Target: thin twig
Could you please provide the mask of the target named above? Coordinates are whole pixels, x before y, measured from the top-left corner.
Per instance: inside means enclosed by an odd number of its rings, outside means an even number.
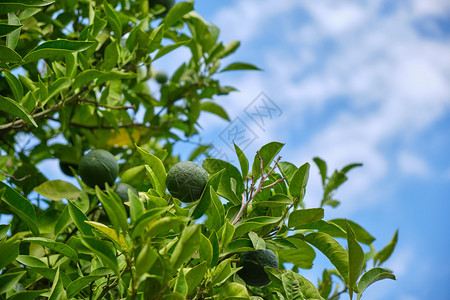
[[[0,173],[7,177],[8,177],[16,181],[23,181],[31,177],[31,175],[30,174],[23,176],[25,177],[20,178],[16,178],[15,176],[8,174],[1,170],[0,169]]]
[[[78,99],[79,95],[86,91],[88,87],[86,87],[82,89],[77,93],[71,96],[64,100],[62,100],[58,103],[54,105],[50,108],[34,114],[32,115],[33,119],[38,119],[43,117],[60,109],[62,106],[67,104],[77,99]],[[24,120],[20,119],[21,120],[11,122],[3,125],[0,125],[0,130],[16,129],[20,129],[26,125],[24,124],[26,124]]]
[[[101,107],[118,110],[136,109],[136,107],[135,105],[127,106],[112,106],[104,104],[101,104],[96,101],[87,99],[85,98],[80,99],[76,100],[81,103],[88,103],[93,104],[97,107]]]
[[[99,129],[114,129],[117,127],[111,126],[102,125],[96,126],[91,126],[77,123],[73,122],[70,122],[69,125],[75,127],[92,130]],[[126,124],[118,125],[118,128],[124,128],[143,127],[152,130],[157,130],[161,129],[161,126],[146,126],[145,124],[135,123],[129,123],[131,124]],[[58,119],[51,117],[47,117],[47,119],[55,121],[60,123],[62,122]]]
[[[283,177],[268,185],[263,187],[264,182],[275,169],[281,157],[280,155],[275,162],[275,164],[268,173],[264,176],[263,160],[259,152],[257,151],[257,155],[260,162],[261,177],[260,181],[256,190],[254,189],[255,179],[254,175],[250,178],[252,179],[250,191],[250,196],[249,194],[248,200],[245,200],[245,193],[242,194],[242,201],[240,209],[231,225],[235,225],[240,219],[245,210],[249,204],[256,196],[260,192],[264,189],[269,188],[285,180],[287,178]]]

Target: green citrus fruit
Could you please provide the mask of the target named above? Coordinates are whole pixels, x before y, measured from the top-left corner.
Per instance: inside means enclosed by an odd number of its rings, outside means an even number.
[[[264,250],[242,252],[240,259],[240,266],[242,266],[242,269],[238,271],[238,275],[244,280],[247,285],[254,286],[264,286],[270,283],[270,279],[264,269],[266,267],[278,268],[278,259],[274,252],[268,249]]]
[[[168,12],[174,5],[175,4],[175,0],[149,0],[149,4],[150,8],[155,8],[158,4],[166,9],[162,12],[155,15],[157,17],[164,17]]]
[[[109,152],[105,150],[98,149],[91,151],[81,159],[78,169],[79,174],[84,183],[90,187],[94,188],[96,185],[103,189],[105,188],[105,183],[107,183],[111,186],[113,185],[118,174],[119,168],[116,160],[114,156]]]
[[[195,163],[190,161],[184,161],[176,164],[169,170],[166,181],[167,187],[171,195],[177,198],[181,201],[187,203],[195,201],[199,199],[205,187],[208,180],[208,174],[202,167]]]
[[[168,77],[166,73],[161,71],[157,71],[155,75],[155,79],[158,83],[163,84],[167,82],[168,81]]]
[[[78,168],[78,166],[77,164],[61,161],[60,160],[59,165],[61,170],[65,175],[73,177],[74,175],[73,176],[72,172],[69,167],[72,167],[76,172]]]
[[[115,193],[120,197],[123,202],[128,202],[129,200],[128,194],[128,190],[130,190],[136,195],[138,195],[137,191],[130,185],[125,183],[119,182],[121,183],[117,183],[115,190]]]

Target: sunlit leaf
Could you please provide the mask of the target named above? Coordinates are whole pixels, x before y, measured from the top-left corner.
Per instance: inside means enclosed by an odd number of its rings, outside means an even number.
[[[81,193],[81,191],[71,183],[60,180],[56,180],[52,181],[47,181],[43,183],[39,186],[33,189],[34,191],[45,197],[49,199],[58,201],[64,199],[75,199],[79,197]]]

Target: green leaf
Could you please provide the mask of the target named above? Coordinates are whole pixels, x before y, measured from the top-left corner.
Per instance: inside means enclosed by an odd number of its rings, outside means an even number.
[[[326,233],[334,237],[339,237],[346,238],[346,231],[343,229],[338,225],[328,221],[321,220],[319,221],[298,226],[297,226],[293,229],[297,230],[302,229],[316,229],[320,232]]]
[[[220,182],[216,190],[218,195],[223,197],[237,205],[241,205],[241,195],[244,191],[245,187],[242,179],[241,174],[237,168],[233,165],[225,161],[218,159],[212,158],[208,158],[203,161],[202,166],[210,175],[217,174],[220,170],[222,175],[221,174]],[[236,184],[234,190],[231,183],[231,182],[233,179]]]
[[[219,284],[223,282],[233,275],[231,265],[231,263],[229,259],[222,261],[214,270],[212,274],[212,276],[211,283],[214,285]]]
[[[358,285],[358,300],[361,298],[363,292],[372,284],[378,281],[385,279],[389,279],[396,280],[396,277],[391,273],[393,272],[387,269],[377,267],[370,270],[363,274],[360,279]]]
[[[321,175],[322,183],[325,187],[325,183],[327,179],[327,166],[325,162],[321,158],[317,157],[313,158],[313,159],[319,169],[320,175]]]
[[[66,290],[65,292],[60,272],[60,267],[58,267],[57,271],[53,280],[53,284],[51,289],[50,292],[49,300],[60,300],[67,299]]]
[[[167,28],[171,27],[177,23],[183,16],[193,10],[193,3],[191,2],[180,2],[173,6],[168,12],[164,19],[164,23]]]
[[[6,237],[9,230],[11,226],[11,224],[0,224],[0,241],[4,239]]]
[[[21,25],[16,25],[0,24],[0,37],[3,36],[10,34],[19,29],[23,26]],[[13,47],[9,47],[9,45],[6,47],[13,49],[15,48]],[[0,10],[1,8],[1,3],[0,5]]]
[[[39,127],[33,118],[26,110],[22,105],[11,99],[7,97],[0,96],[0,110],[8,113],[16,117],[20,118],[29,123],[30,123],[36,127]]]
[[[377,253],[374,258],[374,263],[378,265],[380,265],[384,262],[390,257],[394,250],[398,240],[398,231],[397,229],[393,237],[389,243],[389,244],[385,246],[382,250]]]
[[[202,102],[201,105],[201,110],[204,111],[214,114],[228,121],[230,121],[230,119],[228,115],[224,109],[220,106],[217,104],[213,102]]]
[[[356,223],[352,221],[343,219],[333,219],[333,220],[328,221],[338,225],[343,228],[347,228],[346,227],[345,221],[346,222],[350,225],[353,230],[355,234],[356,238],[357,241],[364,244],[369,245],[376,239],[366,231],[366,230]],[[342,236],[340,237],[344,237],[346,236]]]
[[[364,252],[361,247],[356,240],[355,235],[352,229],[348,223],[346,223],[347,238],[348,248],[348,259],[349,263],[348,284],[350,299],[352,299],[353,293],[353,289],[356,285],[358,279],[361,273],[364,263]]]
[[[230,242],[227,247],[223,250],[222,255],[226,254],[233,253],[248,251],[254,251],[255,249],[253,244],[251,240],[247,238],[239,238]]]
[[[59,78],[48,87],[48,94],[46,98],[42,102],[44,106],[50,99],[62,92],[64,90],[69,88],[71,84],[71,82],[70,78],[64,77],[60,78]]]
[[[35,188],[33,190],[39,194],[51,200],[59,201],[63,199],[75,199],[79,197],[81,193],[79,189],[72,184],[61,180],[56,180],[52,181],[47,181]]]
[[[149,244],[145,244],[137,256],[135,265],[136,269],[136,275],[139,277],[148,272],[151,268],[155,262],[158,257],[157,253]]]
[[[120,231],[121,228],[125,233],[128,228],[127,216],[125,208],[121,199],[107,186],[107,190],[109,194],[109,196],[104,193],[98,186],[95,186],[96,194],[105,210],[107,215],[116,231]]]
[[[220,295],[220,299],[227,300],[229,300],[250,299],[249,296],[246,286],[243,285],[236,282],[232,282],[228,284],[221,290]]]
[[[192,213],[192,217],[195,219],[199,218],[207,211],[211,204],[211,194],[214,189],[218,189],[217,188],[221,179],[222,174],[223,175],[225,170],[221,170],[213,175],[209,178],[200,198]],[[217,202],[215,202],[216,206]]]
[[[68,201],[68,211],[70,216],[72,220],[83,235],[88,236],[94,236],[94,235],[92,231],[92,227],[86,223],[84,222],[89,220],[87,217],[75,204],[70,201]]]
[[[72,85],[72,89],[77,89],[87,85],[91,83],[95,82],[95,85],[99,85],[108,81],[134,78],[135,76],[134,74],[115,71],[105,72],[100,71],[92,69],[88,69],[78,74],[74,81]]]
[[[0,294],[6,293],[7,292],[13,289],[14,287],[20,280],[26,272],[27,271],[19,271],[21,272],[16,272],[8,273],[0,275]]]
[[[25,198],[12,188],[4,183],[0,181],[0,194],[1,198],[10,208],[27,226],[31,230],[35,236],[38,236],[39,234],[38,224],[36,214],[33,206],[29,200]]]
[[[249,163],[247,158],[241,149],[234,143],[233,144],[240,164],[242,175],[243,179],[244,178],[248,175]]]
[[[173,265],[174,269],[177,269],[189,259],[198,249],[200,242],[200,225],[192,225],[194,226],[189,226],[184,229],[181,235],[180,239],[176,245],[174,250],[170,259],[171,264]]]
[[[112,5],[108,4],[106,0],[103,3],[107,19],[108,19],[108,23],[111,27],[114,33],[115,38],[119,40],[122,36],[122,27],[120,19],[117,13]]]
[[[260,71],[261,69],[251,64],[247,63],[236,62],[229,65],[220,71],[221,72],[229,71],[234,70],[256,70]]]
[[[254,249],[257,250],[264,250],[266,249],[266,245],[265,241],[254,232],[249,232],[248,234],[251,241]]]
[[[219,233],[219,236],[221,231],[220,248],[221,250],[225,249],[228,245],[233,239],[233,238],[235,231],[236,228],[226,219],[225,223],[222,227]]]
[[[289,216],[288,223],[288,227],[290,228],[318,221],[324,218],[324,209],[322,208],[313,208],[311,209],[302,209],[293,211]]]
[[[93,221],[86,221],[84,222],[92,226],[107,236],[114,242],[118,245],[119,245],[122,250],[127,250],[127,244],[125,238],[122,234],[118,234],[117,231],[101,223]]]
[[[294,164],[288,162],[280,161],[278,164],[278,166],[281,172],[286,179],[287,183],[291,184],[290,183],[294,174],[298,169]]]
[[[325,233],[318,232],[312,233],[305,236],[303,239],[315,247],[323,253],[330,261],[336,268],[346,283],[348,283],[348,277],[349,263],[347,251],[331,236]]]
[[[134,193],[131,189],[128,189],[128,197],[130,204],[130,217],[132,224],[144,213],[144,206],[142,202],[140,201],[139,196]]]
[[[138,151],[141,155],[145,163],[150,166],[156,176],[157,180],[163,191],[167,190],[166,189],[166,177],[167,175],[165,170],[164,165],[160,159],[146,150],[136,145],[136,147]],[[157,184],[153,182],[152,183],[154,187]]]
[[[20,30],[15,30],[7,35],[6,42],[6,46],[12,49],[14,49],[16,46],[20,36]],[[11,12],[9,13],[8,14],[8,25],[17,26],[21,26],[20,19],[16,16],[15,12]],[[1,30],[1,25],[3,25],[2,23],[0,26],[0,32]],[[0,35],[1,37],[1,32]]]
[[[200,237],[200,242],[199,251],[200,261],[204,261],[205,262],[209,265],[211,264],[213,256],[213,248],[210,241],[209,240],[205,235],[201,234]]]
[[[8,300],[33,300],[37,298],[43,294],[44,293],[48,292],[49,291],[45,289],[43,290],[28,290],[20,292],[17,293],[8,298]]]
[[[244,220],[241,224],[236,227],[233,238],[236,238],[241,236],[255,229],[262,227],[266,225],[277,223],[280,219],[281,218],[275,217],[259,216],[261,217],[256,217]]]
[[[300,166],[294,174],[290,182],[289,187],[289,191],[292,196],[301,199],[303,198],[309,175],[310,164],[309,163],[304,163],[301,167]]]
[[[281,149],[284,145],[283,143],[275,142],[270,142],[260,148],[259,153],[263,161],[263,170],[264,170],[271,164],[275,157],[280,151]],[[255,155],[253,163],[252,172],[255,178],[255,180],[259,178],[261,176],[260,165],[260,160],[258,156],[259,155]]]
[[[24,265],[29,267],[46,268],[48,267],[46,263],[45,263],[40,259],[33,256],[27,255],[19,255],[16,259],[18,262]]]
[[[35,244],[40,245],[46,247],[67,257],[76,263],[77,261],[78,263],[78,256],[75,250],[73,249],[69,246],[65,244],[60,242],[56,242],[50,239],[41,237],[34,237],[32,238],[27,238],[23,239],[23,242],[26,242]]]
[[[166,234],[171,230],[175,228],[188,222],[189,218],[182,216],[176,216],[174,217],[164,217],[158,220],[151,223],[148,227],[148,236],[151,237],[155,237],[161,235]]]
[[[160,48],[162,39],[164,35],[164,29],[163,31],[164,25],[164,23],[161,23],[160,25],[151,32],[150,37],[148,43],[148,53],[151,53],[159,48]]]
[[[185,40],[187,41],[182,41],[177,43],[166,46],[160,49],[153,59],[153,61],[157,60],[159,58],[180,47],[181,46],[187,45],[191,40]]]
[[[0,14],[4,14],[21,10],[34,7],[41,7],[49,5],[55,2],[54,0],[3,0],[0,4]]]
[[[293,299],[318,300],[322,299],[319,292],[315,286],[308,280],[302,276],[290,270],[280,270],[272,268],[265,268],[268,274],[273,276],[277,278],[282,281],[283,287],[288,297],[287,299]]]
[[[87,275],[89,276],[80,277],[76,279],[69,284],[67,288],[67,297],[70,299],[77,295],[79,291],[86,287],[92,282],[98,279],[104,277],[99,275],[96,276],[92,275]]]
[[[26,111],[31,111],[36,107],[37,101],[32,91],[28,91],[26,95],[24,97],[21,102]]]
[[[3,63],[16,63],[22,61],[22,57],[16,52],[12,49],[2,45],[0,45],[0,56],[1,58],[0,65]]]
[[[61,40],[48,41],[43,43],[36,47],[27,54],[23,59],[27,63],[41,59],[53,59],[53,60],[62,58],[69,53],[73,52],[86,50],[86,49],[95,44],[95,42],[83,41],[75,41],[65,40],[61,39]]]
[[[175,282],[173,290],[174,292],[178,293],[183,296],[183,300],[187,295],[188,288],[183,268],[179,270],[178,275],[175,280]]]
[[[81,237],[81,240],[84,246],[85,246],[91,251],[98,256],[105,266],[109,267],[114,272],[116,276],[119,276],[119,268],[115,252],[104,242],[94,237],[90,237],[84,236],[86,237]]]
[[[19,79],[15,77],[12,73],[7,70],[3,70],[3,72],[8,83],[13,93],[15,100],[20,103],[22,101],[23,95],[23,89],[22,85],[19,80]]]
[[[207,264],[206,262],[202,262],[191,269],[187,272],[185,276],[187,285],[188,286],[188,290],[187,294],[190,295],[193,293],[200,284],[202,282],[207,270]]]
[[[218,237],[216,231],[212,231],[212,232],[209,238],[213,250],[212,255],[212,260],[210,265],[208,266],[211,267],[211,268],[217,265],[219,257],[220,247]]]
[[[16,242],[18,243],[4,243],[0,244],[0,254],[1,252],[0,259],[0,270],[16,259],[16,258],[19,254],[19,245],[20,243]]]
[[[278,251],[278,254],[281,259],[287,262],[293,263],[296,266],[303,269],[311,269],[313,266],[313,262],[316,256],[316,254],[313,248],[301,239],[293,237],[288,237],[287,240],[288,242],[296,247],[295,249],[290,249]]]
[[[157,208],[151,209],[146,212],[137,219],[133,226],[131,233],[132,238],[136,238],[136,237],[141,235],[144,231],[150,222],[160,217],[167,209],[167,207],[160,207],[162,208]],[[161,219],[157,221],[161,221],[163,219]]]
[[[149,165],[145,165],[145,168],[147,172],[150,176],[149,177],[153,188],[157,193],[160,197],[164,197],[165,193],[165,191],[161,185],[157,175],[156,175],[154,171]]]
[[[57,236],[71,223],[71,218],[69,212],[68,206],[66,206],[60,214],[54,228],[54,235]]]
[[[205,222],[210,230],[212,229],[217,231],[218,230],[222,227],[225,221],[225,211],[224,207],[219,198],[217,194],[211,186],[210,188],[210,194],[211,204],[206,213],[208,216],[208,218]]]

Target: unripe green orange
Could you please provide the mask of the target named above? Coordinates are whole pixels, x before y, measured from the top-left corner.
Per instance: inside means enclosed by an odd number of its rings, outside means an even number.
[[[100,149],[91,151],[81,159],[78,169],[78,173],[85,184],[93,188],[97,185],[99,188],[104,189],[105,187],[105,183],[107,183],[111,186],[113,185],[118,174],[119,168],[117,162],[115,158],[110,152]]]
[[[166,181],[167,187],[171,195],[183,202],[189,203],[199,199],[205,187],[208,180],[208,174],[202,167],[195,163],[190,161],[184,161],[176,164],[169,170]]]
[[[278,259],[274,252],[268,249],[264,250],[252,251],[243,252],[240,257],[240,265],[243,268],[236,273],[244,280],[247,285],[261,287],[259,286],[264,286],[270,283],[270,279],[264,269],[266,267],[278,268]]]

